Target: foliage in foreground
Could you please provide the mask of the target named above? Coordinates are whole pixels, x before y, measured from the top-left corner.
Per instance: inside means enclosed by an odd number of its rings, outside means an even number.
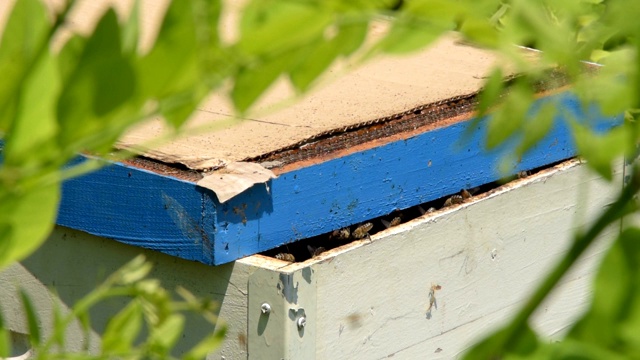
[[[237,42],[224,44],[218,32],[221,2],[204,0],[172,1],[153,49],[142,54],[137,47],[139,28],[136,11],[122,24],[111,9],[104,14],[91,36],[74,35],[56,52],[50,42],[65,24],[72,1],[50,22],[43,6],[37,0],[19,0],[7,24],[0,47],[0,67],[4,79],[0,84],[0,132],[4,134],[3,162],[0,173],[0,267],[26,256],[42,243],[52,226],[59,198],[60,180],[98,166],[93,162],[62,170],[62,166],[82,150],[104,156],[127,126],[159,114],[176,127],[182,124],[206,94],[228,81],[233,84],[228,95],[239,111],[246,112],[264,91],[284,74],[299,91],[307,90],[336,58],[351,55],[365,45],[365,56],[379,52],[398,54],[422,48],[450,30],[459,31],[470,43],[497,51],[505,61],[488,76],[479,109],[480,113],[492,112],[486,144],[490,149],[515,139],[514,158],[519,158],[549,131],[558,118],[553,107],[531,112],[535,84],[545,80],[545,69],[560,66],[585,108],[597,104],[606,115],[624,114],[624,124],[603,135],[592,130],[587,122],[569,121],[579,151],[590,167],[610,180],[613,159],[634,154],[640,131],[637,119],[640,95],[640,27],[635,17],[640,11],[640,2],[620,0],[461,0],[434,0],[358,2],[340,1],[251,1],[242,14]],[[613,245],[599,271],[592,307],[559,344],[544,344],[527,326],[527,321],[540,302],[600,231],[637,207],[632,195],[638,190],[638,179],[632,178],[616,203],[606,210],[593,226],[575,237],[575,245],[510,325],[474,348],[469,358],[535,357],[624,358],[638,354],[640,323],[637,319],[638,229],[627,228]],[[371,20],[381,14],[389,29],[374,44],[365,42]],[[530,61],[515,44],[531,46],[543,51],[537,61]],[[594,73],[585,73],[583,60],[597,61],[605,65]],[[504,74],[514,71],[523,74],[507,87],[502,80]]]
[[[211,325],[211,332],[207,334],[192,348],[179,358],[191,360],[204,358],[207,354],[218,348],[224,339],[226,327],[218,321],[215,311],[217,305],[210,301],[197,298],[185,289],[181,288],[176,289],[181,300],[173,300],[170,293],[163,288],[158,280],[147,278],[152,265],[140,255],[109,276],[106,280],[80,300],[67,312],[63,313],[59,307],[54,308],[53,324],[42,324],[37,310],[26,292],[21,291],[20,296],[28,327],[32,358],[37,359],[173,359],[171,351],[181,336],[186,324],[185,313],[197,313]],[[89,313],[92,308],[107,300],[114,299],[132,299],[117,314],[110,319],[102,335],[98,350],[92,350],[90,342],[92,329]],[[84,350],[67,350],[69,327],[78,323],[85,334],[82,340]],[[11,345],[9,332],[5,326],[0,326],[0,359],[11,355]],[[51,326],[51,332],[45,339],[41,334],[41,326]]]

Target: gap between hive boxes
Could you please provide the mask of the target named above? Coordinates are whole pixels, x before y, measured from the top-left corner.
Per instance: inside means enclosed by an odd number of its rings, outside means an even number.
[[[274,262],[275,267],[278,262],[283,267],[294,266],[307,266],[309,261],[323,261],[351,248],[361,246],[366,246],[367,243],[383,236],[390,231],[396,231],[395,227],[399,225],[398,231],[402,231],[404,225],[411,226],[411,221],[429,218],[434,218],[447,212],[454,211],[462,207],[509,190],[526,182],[535,181],[540,178],[580,164],[581,160],[572,158],[527,171],[520,172],[516,175],[470,189],[463,189],[458,193],[448,195],[438,199],[402,210],[397,210],[387,215],[356,224],[327,233],[283,245],[277,248],[262,252],[257,256],[263,256],[264,260]],[[365,224],[372,224],[366,237],[356,238],[336,239],[337,234],[342,230],[347,229],[352,232]],[[400,222],[394,224],[394,220],[399,218]]]

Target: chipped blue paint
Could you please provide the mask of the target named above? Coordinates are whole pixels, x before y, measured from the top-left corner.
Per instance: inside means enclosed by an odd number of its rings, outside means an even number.
[[[511,143],[489,152],[482,151],[486,132],[486,118],[476,122],[458,123],[364,151],[345,156],[283,174],[268,183],[256,185],[224,204],[219,203],[214,194],[193,184],[119,164],[115,164],[92,174],[65,183],[58,224],[67,226],[130,244],[160,251],[172,255],[209,264],[222,264],[294,241],[313,236],[442,197],[460,190],[492,182],[501,177],[497,170],[498,164],[513,147]],[[517,163],[511,164],[511,173],[535,168],[575,156],[576,152],[570,131],[564,120],[559,116],[551,133]],[[622,122],[622,117],[606,118],[592,108],[584,112],[572,94],[562,93],[539,101],[557,101],[568,112],[602,132]],[[470,125],[476,127],[467,142],[460,143],[461,136],[468,133]]]

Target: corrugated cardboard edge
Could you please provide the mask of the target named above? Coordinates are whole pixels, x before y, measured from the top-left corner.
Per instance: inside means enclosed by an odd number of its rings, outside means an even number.
[[[220,203],[224,203],[234,197],[247,190],[256,184],[265,183],[277,177],[273,172],[256,163],[240,162],[231,162],[224,168],[214,172],[200,180],[196,184],[201,187],[211,190],[215,193]]]

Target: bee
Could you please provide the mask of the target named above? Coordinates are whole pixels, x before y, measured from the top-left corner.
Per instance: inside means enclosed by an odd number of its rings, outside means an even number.
[[[461,195],[453,195],[446,200],[443,206],[444,207],[445,207],[457,204],[461,204],[463,201],[463,199]]]
[[[396,216],[398,217],[394,217],[391,221],[387,221],[383,219],[381,219],[382,224],[386,227],[384,228],[388,228],[399,225],[401,222],[402,221],[400,216]]]
[[[427,319],[431,319],[431,313],[433,309],[437,309],[437,303],[435,293],[436,291],[441,289],[442,287],[441,286],[433,283],[430,289],[428,297],[429,297],[429,305],[426,312]]]
[[[295,262],[296,260],[294,256],[292,254],[288,253],[279,253],[274,257],[277,259],[290,262]]]
[[[432,213],[436,211],[437,210],[433,207],[430,207],[426,210],[424,210],[424,208],[420,206],[418,206],[418,210],[420,211],[421,215],[423,215],[427,213]]]
[[[333,231],[330,236],[330,239],[345,240],[349,239],[351,235],[351,233],[349,227],[345,227],[345,228],[338,229]]]
[[[472,194],[468,191],[466,189],[462,189],[460,193],[461,196],[463,200],[466,200],[472,197]]]
[[[352,233],[351,236],[352,234],[353,239],[361,239],[366,237],[367,239],[371,240],[369,233],[369,231],[373,228],[373,224],[370,222],[366,222],[357,227]]]
[[[530,175],[532,173],[529,171],[521,171],[517,173],[517,178],[522,179],[520,178],[524,178]]]
[[[313,257],[317,256],[326,251],[327,250],[323,247],[315,247],[308,245],[307,244],[307,248],[309,252],[311,257]]]

